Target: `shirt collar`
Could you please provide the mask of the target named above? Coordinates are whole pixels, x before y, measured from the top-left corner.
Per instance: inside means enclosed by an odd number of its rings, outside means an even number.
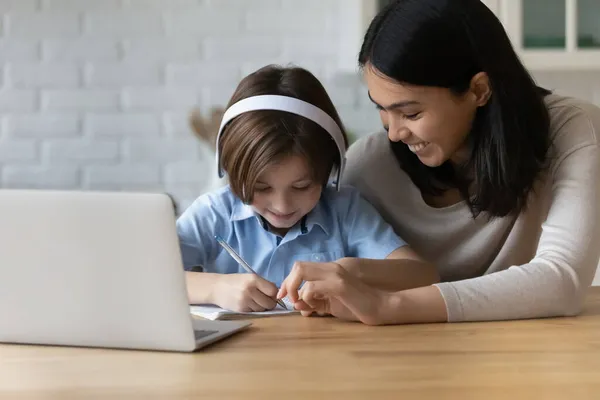
[[[239,200],[237,200],[234,206],[230,217],[230,221],[238,221],[248,219],[252,217],[259,217],[254,211],[250,205],[245,204]]]
[[[323,198],[321,198],[313,210],[306,215],[300,222],[301,233],[308,233],[316,225],[320,227],[327,235],[328,233],[326,219],[326,210],[324,209]],[[251,206],[238,200],[234,206],[230,217],[230,221],[239,221],[249,219],[255,216],[262,225],[262,218],[255,212]]]
[[[321,198],[313,210],[305,216],[305,225],[308,232],[310,232],[315,225],[319,226],[323,230],[325,234],[329,234],[326,221],[327,210],[324,209],[324,201],[323,194]]]

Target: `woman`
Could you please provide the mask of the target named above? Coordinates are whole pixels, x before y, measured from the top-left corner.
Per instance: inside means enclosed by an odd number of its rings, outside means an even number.
[[[600,109],[581,101],[559,96],[537,87],[516,55],[498,19],[479,0],[398,0],[380,12],[370,24],[358,58],[372,101],[379,111],[386,133],[376,133],[354,144],[348,154],[346,182],[356,186],[416,251],[437,266],[442,283],[390,293],[368,284],[338,263],[296,265],[284,283],[279,296],[288,295],[304,313],[326,313],[371,324],[517,319],[577,315],[584,296],[593,279],[600,253],[599,206],[600,190]],[[302,281],[307,281],[298,294],[297,289]]]

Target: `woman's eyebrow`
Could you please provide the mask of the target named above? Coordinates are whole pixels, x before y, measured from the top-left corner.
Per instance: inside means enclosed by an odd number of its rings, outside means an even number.
[[[368,96],[370,100],[370,101],[374,103],[378,109],[385,110],[389,111],[394,109],[401,108],[412,105],[417,105],[421,104],[417,101],[412,100],[393,103],[385,107],[381,105],[374,101],[370,94],[370,92],[368,92]]]

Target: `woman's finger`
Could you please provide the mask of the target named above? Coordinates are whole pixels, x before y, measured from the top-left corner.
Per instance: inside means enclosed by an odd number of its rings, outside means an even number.
[[[312,310],[311,307],[302,300],[298,300],[298,301],[294,303],[294,309],[300,311],[305,311]]]
[[[377,324],[377,311],[382,299],[380,291],[367,285],[358,279],[352,276],[337,263],[320,263],[300,262],[295,264],[294,268],[284,283],[288,290],[288,296],[295,304],[295,309],[302,311],[330,314],[345,319],[357,319],[368,324]],[[330,310],[332,300],[341,306]],[[297,289],[304,280],[304,285],[301,289]]]
[[[289,297],[292,302],[296,302],[299,298],[298,294],[298,290],[304,281],[327,280],[336,275],[342,267],[337,264],[333,263],[298,262],[296,262],[293,267],[289,275],[285,279],[282,285],[283,292]]]
[[[323,311],[325,305],[323,300],[325,297],[323,293],[318,291],[316,288],[316,282],[312,281],[310,282],[306,282],[301,290],[300,297],[310,308],[316,311]]]
[[[285,278],[281,286],[280,292],[285,293],[292,302],[296,302],[299,298],[298,292],[301,285],[304,279],[305,271],[305,262],[295,262],[291,270],[289,275]]]

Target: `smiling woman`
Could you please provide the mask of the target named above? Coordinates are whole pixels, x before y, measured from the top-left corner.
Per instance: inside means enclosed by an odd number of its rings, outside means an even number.
[[[298,266],[284,283],[282,292],[290,295],[304,311],[330,312],[344,318],[357,319],[370,324],[511,319],[578,315],[583,298],[597,268],[600,251],[599,203],[600,199],[600,109],[581,100],[559,96],[537,86],[516,55],[507,35],[496,17],[480,0],[395,0],[387,6],[371,21],[358,56],[371,99],[379,111],[386,132],[376,133],[355,143],[349,150],[345,182],[355,185],[417,252],[437,266],[442,282],[434,285],[390,293],[377,290],[353,278],[339,268],[305,264]],[[307,282],[300,294],[296,288],[303,280]],[[373,262],[371,272],[376,273],[377,265]]]

